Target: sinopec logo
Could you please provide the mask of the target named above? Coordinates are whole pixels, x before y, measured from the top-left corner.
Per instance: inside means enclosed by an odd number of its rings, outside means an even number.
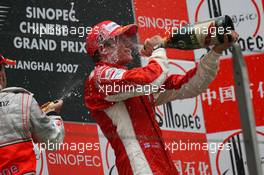
[[[142,16],[138,16],[137,18],[139,27],[149,28],[160,29],[165,29],[169,28],[169,29],[173,27],[179,27],[183,26],[187,24],[187,22],[186,20],[172,19],[168,18],[154,17]]]
[[[232,134],[226,138],[223,142],[223,144],[229,144],[231,149],[229,150],[220,150],[217,152],[216,159],[216,164],[217,174],[222,175],[248,175],[247,164],[245,150],[244,142],[242,134],[242,131],[239,131]],[[264,146],[262,140],[263,142],[264,137],[264,133],[259,131],[257,131],[258,140],[260,140],[259,146],[262,147]],[[262,166],[263,166],[264,162],[264,156],[260,148],[260,157]]]
[[[239,33],[240,37],[238,41],[242,49],[242,51],[251,52],[263,50],[264,46],[263,25],[263,19],[262,6],[260,1],[250,0],[231,0],[233,1],[225,0],[210,0],[206,1],[204,0],[200,0],[198,4],[195,4],[196,9],[194,9],[194,21],[196,22],[205,20],[209,18],[213,18],[224,15],[229,15],[232,19],[234,23],[236,31]],[[225,52],[225,54],[229,54],[231,52]],[[189,1],[190,4],[195,3],[190,1]]]
[[[204,129],[203,120],[201,116],[202,115],[199,110],[199,104],[198,106],[199,101],[199,97],[195,97],[195,98],[185,100],[169,102],[160,106],[156,107],[156,118],[159,125],[162,129],[166,129],[178,131],[201,131]],[[184,62],[182,65],[174,61],[170,61],[169,64],[173,74],[175,73],[184,75],[187,71],[188,70],[194,66],[190,66],[190,63],[185,65]]]
[[[200,130],[202,126],[201,124],[201,120],[199,116],[194,116],[190,114],[188,115],[184,114],[180,114],[176,113],[174,116],[172,113],[172,111],[167,111],[166,110],[165,115],[163,118],[158,112],[156,115],[158,119],[157,118],[160,127],[175,129],[183,129]],[[165,105],[172,105],[169,103]],[[169,108],[171,108],[170,106]]]
[[[242,28],[246,27],[247,31],[249,29],[253,31],[249,32],[255,37],[258,34],[261,23],[261,15],[260,11],[261,5],[257,4],[254,0],[234,0],[231,2],[228,0],[209,0],[207,1],[201,0],[195,11],[195,22],[199,22],[200,13],[201,11],[205,11],[209,13],[208,14],[209,18],[214,18],[218,16],[227,15],[231,16],[235,25],[235,26],[239,26]],[[253,27],[251,27],[247,26],[249,25]]]

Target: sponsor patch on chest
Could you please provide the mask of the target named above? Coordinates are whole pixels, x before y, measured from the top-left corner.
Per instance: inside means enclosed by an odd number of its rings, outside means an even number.
[[[126,71],[127,70],[112,68],[107,68],[109,69],[105,69],[102,74],[101,79],[106,79],[110,80],[110,79],[112,80],[121,79],[123,75]]]
[[[9,105],[9,101],[0,101],[0,107],[5,107]]]

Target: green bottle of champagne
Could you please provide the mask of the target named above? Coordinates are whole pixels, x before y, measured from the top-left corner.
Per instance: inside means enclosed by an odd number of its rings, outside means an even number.
[[[185,50],[192,50],[196,49],[205,48],[211,45],[214,45],[219,44],[224,42],[224,34],[227,34],[228,38],[228,39],[231,43],[232,38],[230,34],[231,30],[235,30],[233,22],[231,18],[227,15],[224,16],[220,17],[219,17],[206,21],[192,24],[188,24],[180,28],[172,28],[171,32],[168,37],[167,36],[164,40],[164,47],[169,48],[173,48]]]

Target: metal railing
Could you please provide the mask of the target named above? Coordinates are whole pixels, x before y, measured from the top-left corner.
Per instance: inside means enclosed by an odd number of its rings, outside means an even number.
[[[258,142],[256,132],[256,127],[253,107],[250,95],[249,81],[247,69],[242,53],[240,46],[237,44],[232,44],[232,50],[233,60],[232,58],[233,66],[233,71],[235,83],[235,89],[239,108],[241,125],[243,134],[245,147],[246,155],[248,170],[250,175],[263,175],[262,170],[259,151]]]

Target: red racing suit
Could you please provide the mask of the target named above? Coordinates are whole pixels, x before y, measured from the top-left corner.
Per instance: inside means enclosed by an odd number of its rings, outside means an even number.
[[[62,143],[64,136],[64,129],[63,122],[60,116],[57,116],[55,112],[50,112],[47,114],[41,111],[40,107],[34,98],[33,94],[22,88],[13,87],[11,88],[5,88],[0,91],[0,124],[0,174],[24,175],[29,174],[36,174],[36,157],[33,147],[34,149],[32,140],[36,143]]]
[[[120,175],[125,175],[140,174],[149,175],[153,174],[160,175],[176,175],[178,173],[168,153],[165,148],[160,129],[155,119],[155,106],[177,99],[190,98],[197,96],[207,88],[209,83],[214,79],[218,69],[218,59],[220,55],[212,51],[205,55],[196,68],[193,68],[184,75],[175,75],[167,76],[168,70],[168,62],[165,49],[159,48],[153,52],[146,66],[129,70],[120,66],[103,62],[97,63],[95,68],[87,79],[85,86],[85,103],[91,114],[98,124],[114,150],[116,158],[116,166]]]

